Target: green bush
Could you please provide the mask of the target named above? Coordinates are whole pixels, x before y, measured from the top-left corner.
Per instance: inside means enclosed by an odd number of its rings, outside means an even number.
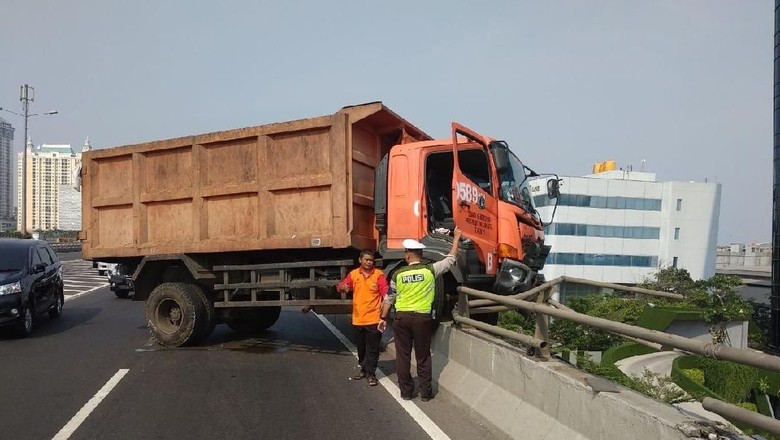
[[[705,359],[702,366],[704,372],[705,382],[705,386],[725,399],[729,402],[736,404],[742,402],[748,395],[758,376],[758,370],[753,367],[738,364],[728,361]]]
[[[741,402],[736,405],[740,407],[754,412],[758,412],[756,404],[749,402]]]
[[[703,370],[695,368],[690,369],[682,369],[683,373],[689,378],[700,385],[704,385],[705,381],[705,375]]]
[[[499,313],[498,326],[516,332],[529,334],[533,334],[535,327],[535,320],[531,313],[522,313],[515,311],[507,311]]]

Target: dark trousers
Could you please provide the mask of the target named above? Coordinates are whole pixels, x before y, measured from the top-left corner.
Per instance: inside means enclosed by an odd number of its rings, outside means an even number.
[[[393,327],[396,351],[396,370],[398,377],[399,386],[402,397],[412,397],[414,385],[410,371],[411,365],[411,352],[414,347],[417,368],[417,373],[419,384],[419,392],[422,397],[432,397],[432,363],[431,358],[432,320],[429,313],[396,312]]]
[[[362,371],[369,376],[374,376],[378,365],[380,342],[382,334],[377,328],[377,324],[370,324],[372,325],[354,326],[358,333],[357,342],[358,360]]]

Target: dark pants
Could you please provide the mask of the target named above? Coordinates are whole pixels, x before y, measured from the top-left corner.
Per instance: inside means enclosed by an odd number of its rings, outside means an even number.
[[[402,397],[412,397],[414,385],[410,371],[411,365],[411,351],[414,346],[417,368],[417,373],[419,384],[419,392],[422,397],[432,397],[432,365],[431,356],[432,320],[429,313],[396,312],[393,328],[394,332],[396,352],[396,370],[398,377],[399,386]]]
[[[357,341],[358,359],[361,370],[369,376],[374,376],[378,365],[380,342],[382,334],[377,328],[377,324],[371,324],[373,325],[354,326],[357,331],[358,336]]]

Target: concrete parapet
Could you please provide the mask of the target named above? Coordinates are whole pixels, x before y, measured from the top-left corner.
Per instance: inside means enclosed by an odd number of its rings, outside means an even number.
[[[624,387],[614,385],[618,392],[594,392],[586,381],[595,377],[555,358],[545,362],[526,356],[525,350],[478,330],[458,327],[448,323],[440,325],[433,341],[434,388],[445,390],[495,428],[511,438],[547,440],[570,439],[574,440],[677,439],[729,439],[748,438],[731,431],[725,426],[689,413],[685,414],[673,406],[652,399]],[[350,334],[350,315],[324,315],[341,331]],[[389,344],[383,358],[395,358],[394,344],[383,337]]]
[[[741,438],[736,434],[705,419],[696,419],[682,413],[673,406],[656,401],[626,388],[618,387],[618,392],[595,392],[586,382],[590,375],[556,359],[544,362],[526,356],[521,349],[476,330],[463,330],[448,324],[442,324],[436,334],[433,345],[434,377],[440,387],[450,392],[496,427],[514,438],[535,439],[624,439],[628,438],[673,439],[707,438],[712,433],[717,438]]]

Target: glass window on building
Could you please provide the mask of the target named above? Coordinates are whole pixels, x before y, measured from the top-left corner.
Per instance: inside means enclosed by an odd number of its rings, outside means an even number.
[[[679,240],[680,232],[680,228],[678,227],[677,226],[674,230],[674,240]]]
[[[682,199],[677,199],[676,202],[676,211],[681,211],[682,207]]]
[[[677,268],[678,266],[678,257],[674,256],[673,259],[672,267]]]

